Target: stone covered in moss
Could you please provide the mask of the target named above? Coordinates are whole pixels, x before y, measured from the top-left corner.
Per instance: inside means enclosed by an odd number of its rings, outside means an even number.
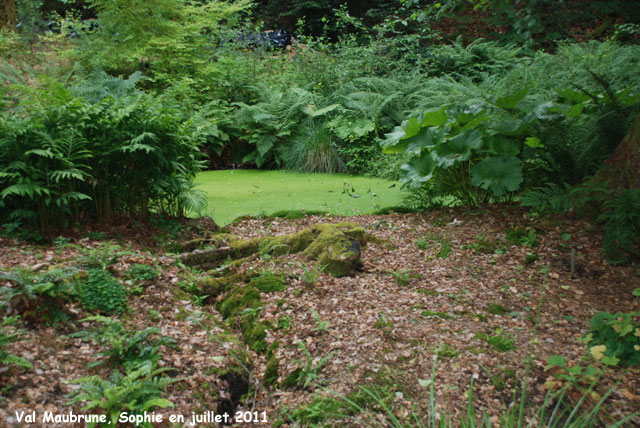
[[[275,237],[265,238],[262,249],[263,254],[270,254],[276,256],[286,254],[297,253],[303,251],[316,239],[317,235],[313,229],[307,228],[293,234],[284,235]]]
[[[327,224],[317,225],[313,227],[318,231],[318,235],[311,245],[306,248],[304,252],[306,256],[316,260],[322,266],[326,266],[326,271],[334,276],[339,277],[351,274],[360,263],[360,253],[361,255],[360,243],[364,237],[364,229],[349,223],[342,223],[337,225]]]

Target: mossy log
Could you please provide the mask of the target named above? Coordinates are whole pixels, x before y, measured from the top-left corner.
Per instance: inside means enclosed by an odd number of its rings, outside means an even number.
[[[365,242],[365,229],[352,223],[339,223],[337,224],[318,224],[292,234],[246,239],[240,239],[237,235],[225,234],[212,235],[201,240],[200,245],[213,245],[213,247],[182,254],[180,258],[184,264],[205,269],[212,269],[220,266],[228,259],[235,260],[244,258],[255,254],[267,254],[275,256],[302,252],[309,258],[318,261],[331,274],[338,277],[351,274],[360,264],[361,245]]]

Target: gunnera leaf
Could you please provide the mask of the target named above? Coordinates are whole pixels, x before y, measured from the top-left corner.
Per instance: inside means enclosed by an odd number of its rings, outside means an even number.
[[[516,191],[519,187],[523,180],[522,166],[520,160],[513,156],[498,156],[494,157],[489,157],[477,163],[471,170],[471,181],[473,185],[480,187],[490,192],[493,196],[498,197],[504,196],[508,192]]]

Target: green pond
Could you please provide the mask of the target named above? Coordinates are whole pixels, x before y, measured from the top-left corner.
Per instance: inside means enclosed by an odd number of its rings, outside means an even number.
[[[197,188],[205,191],[208,195],[209,207],[206,214],[212,216],[216,223],[223,225],[240,216],[247,215],[266,215],[283,210],[317,210],[342,215],[354,215],[371,213],[377,209],[401,204],[402,196],[399,183],[387,180],[342,174],[312,174],[282,171],[238,170],[205,171],[196,177]]]

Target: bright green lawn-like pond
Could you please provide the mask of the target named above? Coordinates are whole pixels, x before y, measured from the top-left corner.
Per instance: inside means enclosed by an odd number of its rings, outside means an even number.
[[[266,215],[283,210],[316,210],[342,215],[354,215],[371,213],[379,208],[400,205],[403,198],[399,183],[387,180],[342,174],[312,174],[283,171],[237,170],[205,171],[196,177],[197,188],[205,191],[208,195],[209,205],[207,215],[211,215],[217,224],[224,225],[236,218],[245,215]]]

